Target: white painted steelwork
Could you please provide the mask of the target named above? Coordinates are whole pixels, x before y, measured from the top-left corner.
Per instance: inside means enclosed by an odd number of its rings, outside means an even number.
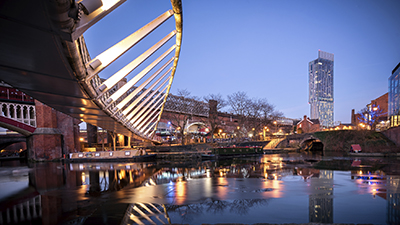
[[[144,99],[149,92],[163,79],[164,79],[167,74],[173,69],[171,68],[168,70],[156,81],[147,89],[132,103],[122,112],[125,116],[126,115],[140,102],[138,101],[142,101],[142,103],[145,103],[146,99]],[[161,86],[160,86],[154,91],[158,91],[160,87],[164,85],[166,81],[164,81]],[[154,92],[155,93],[151,93],[151,96],[156,93]],[[140,88],[139,86],[138,90]],[[139,106],[138,106],[139,108],[141,107]],[[128,119],[130,119],[129,117]]]
[[[127,51],[139,42],[159,26],[173,15],[173,10],[169,10],[157,18],[137,31],[105,51],[93,59],[88,63],[87,71],[90,75],[86,78],[89,80],[108,66],[115,60],[121,56]],[[95,63],[98,59],[100,63]]]
[[[102,53],[93,59],[86,63],[86,67],[88,75],[85,80],[88,91],[91,92],[99,106],[112,117],[120,122],[132,132],[145,139],[152,139],[156,125],[161,117],[162,109],[169,91],[176,68],[179,56],[182,34],[181,5],[181,1],[171,1],[174,10],[169,10],[123,40]],[[139,42],[169,18],[176,13],[180,14],[174,16],[176,21],[175,29],[123,68],[109,78],[102,82],[99,81],[98,73],[108,66],[115,60]],[[157,58],[141,71],[112,93],[111,94],[110,89],[118,84],[140,65],[144,62],[170,40],[174,36],[176,36],[176,43]],[[147,74],[151,71],[169,55],[173,52],[175,50],[175,55],[155,72],[147,78]],[[149,97],[155,95],[167,81],[155,88],[170,72],[168,85],[155,98]],[[173,62],[173,66],[169,69],[166,68]],[[150,91],[154,92],[149,95]],[[167,93],[163,93],[166,89]],[[131,118],[135,115],[134,119]]]
[[[98,22],[110,12],[123,4],[127,0],[75,0],[36,1],[24,0],[17,1],[5,0],[0,10],[1,17],[0,21],[4,28],[1,35],[7,37],[0,44],[0,79],[7,83],[55,109],[86,122],[110,131],[127,136],[147,140],[153,140],[153,124],[157,124],[161,114],[173,80],[179,58],[182,36],[182,11],[181,0],[171,0],[172,10],[167,10],[146,25],[129,35],[124,39],[95,57],[91,58],[82,35],[87,29]],[[170,24],[165,22],[172,19],[173,15],[176,25],[172,27],[145,50],[114,74],[104,79],[98,75],[101,71],[108,72],[108,67],[136,46],[143,39],[153,40],[153,36],[164,31]],[[30,9],[32,14],[26,15],[16,13],[21,4]],[[166,51],[166,45],[173,46]],[[145,69],[137,71],[142,65]],[[173,45],[173,36],[176,38]],[[152,32],[157,29],[161,31]]]
[[[127,119],[133,122],[137,120],[139,116],[141,116],[144,112],[148,108],[150,104],[146,104],[150,101],[151,103],[151,100],[156,99],[165,91],[168,86],[165,86],[163,90],[160,92],[159,93],[159,89],[164,86],[169,79],[167,79],[154,91],[146,98],[144,99],[142,98],[149,93],[147,92],[151,89],[146,90],[142,95],[145,95],[138,98],[143,99],[141,103],[130,113],[127,115]],[[154,94],[155,94],[158,93],[158,95],[154,98],[152,98]],[[134,115],[138,115],[131,120],[130,120]],[[162,80],[163,76],[159,79]],[[137,111],[142,110],[139,112]]]
[[[83,1],[76,1],[78,4],[73,7],[75,7],[82,10],[84,13],[77,11],[77,17],[78,17],[75,29],[71,33],[70,37],[70,41],[74,41],[78,39],[86,30],[103,18],[107,15],[126,1],[127,0],[101,0],[103,1],[97,0],[87,0]],[[84,6],[85,1],[90,4],[93,2],[101,2],[102,5],[100,7],[96,6],[94,11],[90,10],[91,11],[83,10],[89,8]]]
[[[138,83],[138,81],[142,79],[149,72],[156,66],[166,57],[174,50],[176,46],[175,45],[170,48],[154,61],[144,69],[137,75],[123,86],[119,89],[106,100],[107,108],[113,103],[117,100],[123,95],[127,93],[130,89],[134,87],[134,85]]]
[[[100,96],[107,91],[112,87],[116,85],[119,81],[125,77],[142,63],[155,52],[169,40],[176,34],[176,31],[173,31],[165,37],[156,44],[154,45],[145,52],[130,63],[111,77],[102,83],[100,87],[98,89],[103,93]]]

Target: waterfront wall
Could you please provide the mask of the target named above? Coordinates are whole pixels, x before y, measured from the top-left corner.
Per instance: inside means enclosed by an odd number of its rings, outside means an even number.
[[[322,142],[324,146],[324,150],[331,151],[345,151],[345,152],[349,151],[352,144],[359,144],[362,148],[362,152],[367,153],[378,152],[398,152],[399,149],[393,141],[389,138],[382,134],[383,133],[367,130],[339,130],[337,131],[333,131],[317,132],[313,134],[316,137]]]
[[[170,146],[152,146],[147,148],[151,150],[151,151],[158,152],[166,152],[164,151],[172,152],[176,152],[195,151],[206,151],[211,148],[211,145],[207,144],[194,144],[192,145],[186,145],[180,146],[182,145]]]
[[[384,135],[396,144],[396,146],[400,147],[400,126],[396,126],[398,127],[393,127],[389,129],[382,132]]]

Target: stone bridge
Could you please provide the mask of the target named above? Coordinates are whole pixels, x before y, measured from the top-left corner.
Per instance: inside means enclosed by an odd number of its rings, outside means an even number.
[[[315,142],[313,141],[322,142],[318,137],[316,137],[314,133],[304,133],[302,134],[298,134],[290,135],[288,136],[279,143],[276,147],[276,148],[295,147],[301,147],[310,142]]]
[[[324,131],[292,135],[288,136],[277,145],[277,148],[294,147],[299,148],[305,148],[312,143],[318,142],[319,150],[337,151],[341,152],[350,150],[350,146],[353,144],[360,144],[363,152],[399,152],[400,148],[396,144],[397,130],[393,129],[393,131],[389,130],[385,132],[378,132],[367,130],[348,130],[328,131]]]

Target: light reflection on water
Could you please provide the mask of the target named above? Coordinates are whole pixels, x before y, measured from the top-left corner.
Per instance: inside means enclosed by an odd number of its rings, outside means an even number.
[[[399,188],[400,178],[400,165],[397,159],[365,159],[339,158],[293,154],[283,155],[267,155],[244,159],[233,159],[220,161],[195,162],[190,166],[158,166],[157,162],[151,163],[76,163],[72,164],[50,163],[31,165],[32,170],[29,174],[29,188],[17,194],[11,194],[1,202],[1,213],[0,224],[5,224],[26,221],[45,224],[70,223],[96,224],[101,223],[112,224],[187,223],[191,224],[218,223],[343,223],[400,224],[400,192]]]

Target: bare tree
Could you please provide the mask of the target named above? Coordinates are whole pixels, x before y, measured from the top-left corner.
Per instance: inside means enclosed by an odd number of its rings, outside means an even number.
[[[252,99],[254,100],[249,100],[248,104],[247,113],[247,120],[246,126],[247,130],[251,131],[252,133],[252,138],[255,138],[256,134],[259,130],[262,125],[261,123],[262,111],[262,105],[260,101],[256,99]]]
[[[206,96],[203,97],[203,98],[207,103],[209,100],[213,100],[217,102],[217,106],[216,107],[217,111],[221,111],[223,108],[227,106],[227,102],[220,93],[216,94],[210,94]]]
[[[265,99],[249,99],[245,92],[240,92],[240,91],[228,96],[228,103],[231,109],[231,112],[239,116],[239,125],[243,132],[246,133],[250,130],[253,134],[254,138],[258,132],[261,132],[264,127],[270,125],[274,121],[282,117],[283,117],[283,113],[275,110],[275,106],[271,104]]]
[[[274,110],[274,106],[269,103],[268,103],[267,99],[263,98],[265,99],[259,99],[258,102],[259,106],[260,104],[261,112],[261,116],[263,123],[267,125],[268,124],[270,123],[271,115],[272,114]]]
[[[248,111],[250,100],[245,92],[243,92],[239,91],[227,96],[229,105],[231,110],[231,113],[236,114],[238,117],[239,132],[239,136],[243,135],[242,134],[247,132],[246,127],[245,125],[248,114],[249,111]]]

